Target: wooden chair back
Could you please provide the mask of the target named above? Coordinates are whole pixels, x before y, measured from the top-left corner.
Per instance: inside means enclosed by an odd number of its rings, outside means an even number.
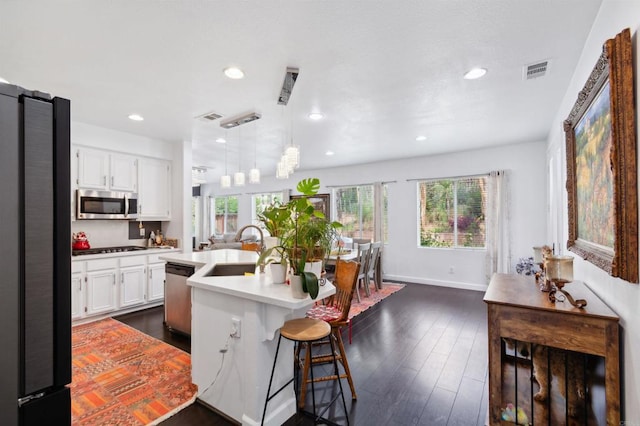
[[[342,316],[331,323],[343,323],[347,321],[353,296],[357,285],[360,263],[355,261],[343,261],[338,258],[336,262],[335,277],[333,283],[336,288],[336,292],[329,302],[331,305],[340,310]]]

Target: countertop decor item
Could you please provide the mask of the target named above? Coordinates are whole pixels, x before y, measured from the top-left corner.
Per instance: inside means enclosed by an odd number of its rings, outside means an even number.
[[[81,232],[74,233],[72,236],[73,241],[72,244],[72,249],[75,250],[85,250],[90,249],[90,244],[86,235],[84,232],[80,231]]]

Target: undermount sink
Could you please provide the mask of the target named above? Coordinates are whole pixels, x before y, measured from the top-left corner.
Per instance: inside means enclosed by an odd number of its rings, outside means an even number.
[[[242,276],[246,273],[254,273],[256,268],[256,263],[235,263],[233,264],[216,264],[212,269],[207,272],[204,276]]]

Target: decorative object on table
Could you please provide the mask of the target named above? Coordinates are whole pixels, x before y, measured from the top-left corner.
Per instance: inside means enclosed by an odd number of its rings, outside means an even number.
[[[549,294],[549,299],[552,301],[565,301],[556,295],[556,291],[560,291],[574,307],[582,308],[587,305],[587,301],[583,299],[574,300],[572,296],[565,290],[563,288],[566,284],[573,281],[573,256],[548,256],[545,261],[545,267],[548,280],[553,283],[554,286]]]
[[[90,249],[90,244],[86,235],[85,232],[79,231],[81,232],[73,233],[72,236],[72,249],[75,250],[85,250]]]
[[[516,265],[516,273],[523,275],[533,275],[535,272],[534,257],[530,257],[528,258],[519,258],[518,262]]]
[[[508,403],[506,407],[502,409],[501,413],[501,419],[504,421],[514,423],[520,425],[530,425],[528,417],[524,411],[521,407],[514,407],[513,403]]]
[[[122,424],[156,424],[191,404],[196,398],[197,388],[191,381],[191,358],[189,354],[140,332],[118,321],[108,318],[103,320],[72,327],[72,382],[70,386],[72,402],[71,411],[73,425]]]
[[[638,283],[638,227],[637,166],[634,89],[633,50],[629,28],[606,41],[601,55],[564,124],[567,158],[568,226],[567,248],[612,275],[634,283]]]
[[[545,268],[545,259],[553,254],[554,251],[553,248],[546,245],[538,247],[533,247],[534,253],[533,261],[538,264],[541,270],[535,273],[535,278],[536,282],[539,286],[540,290],[544,292],[549,292],[551,289],[551,284],[546,275]]]

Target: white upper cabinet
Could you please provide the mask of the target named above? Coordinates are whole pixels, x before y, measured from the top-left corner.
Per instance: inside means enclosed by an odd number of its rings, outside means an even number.
[[[137,189],[137,159],[131,156],[119,154],[110,154],[110,189],[116,191],[135,192]]]
[[[139,186],[138,193],[139,218],[149,220],[169,220],[171,217],[171,165],[170,161],[154,159],[143,158],[138,161],[138,182]]]
[[[77,188],[103,190],[108,190],[130,192],[135,192],[137,188],[137,159],[132,156],[93,149],[79,148],[77,151],[78,165],[77,172]]]

